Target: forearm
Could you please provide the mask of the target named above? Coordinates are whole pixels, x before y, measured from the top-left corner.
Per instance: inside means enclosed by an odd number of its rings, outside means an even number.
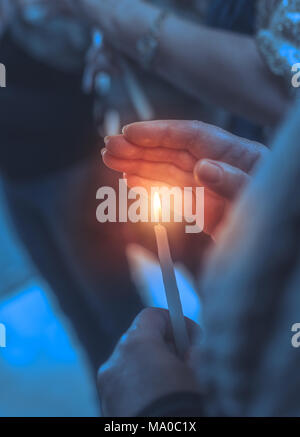
[[[262,124],[276,124],[285,112],[288,102],[288,97],[282,89],[278,80],[269,72],[258,51],[254,39],[233,33],[213,29],[186,21],[174,15],[170,15],[161,28],[158,54],[154,67],[157,73],[169,81],[200,99],[205,99],[222,106],[235,113]],[[130,9],[126,8],[126,2],[120,2],[113,12],[105,19],[101,15],[101,7],[96,6],[95,0],[88,0],[94,4],[93,19],[99,19],[108,39],[123,52],[138,61],[138,54],[136,48],[137,41],[146,34],[158,13],[158,9],[150,4],[138,2]],[[259,94],[253,91],[260,89]]]
[[[285,112],[288,102],[288,97],[278,80],[268,70],[258,51],[253,38],[229,32],[212,29],[207,27],[186,22],[175,17],[166,21],[162,32],[159,56],[157,64],[160,74],[191,93],[201,99],[205,99],[237,114],[261,124],[273,125],[278,123]]]

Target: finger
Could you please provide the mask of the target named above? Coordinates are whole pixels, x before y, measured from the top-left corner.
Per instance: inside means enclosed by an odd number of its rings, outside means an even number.
[[[154,340],[164,342],[173,341],[173,329],[171,323],[169,311],[165,309],[157,308],[146,308],[139,313],[130,327],[128,332],[134,332],[138,335],[144,337],[150,338]],[[193,321],[185,316],[185,321],[189,337],[192,339],[199,334],[200,327]]]
[[[260,144],[234,135],[220,128],[199,121],[177,120],[164,120],[162,121],[154,121],[133,123],[123,128],[123,134],[128,141],[143,147],[164,147],[174,149],[183,149],[189,151],[195,158],[199,159],[206,158],[216,160],[221,160],[231,165],[236,166],[245,171],[250,171],[258,160],[268,149]]]
[[[148,147],[140,147],[127,141],[123,135],[106,137],[105,141],[105,145],[108,152],[116,157],[124,159],[136,159],[154,162],[160,162],[171,163],[185,171],[192,171],[196,163],[196,159],[187,151],[161,147],[152,148]]]
[[[239,169],[228,164],[217,161],[209,160],[201,160],[196,165],[194,171],[195,178],[199,184],[199,185],[207,187],[215,192],[229,200],[233,199],[244,186],[249,182],[250,178],[248,174]]]
[[[107,150],[102,150],[102,159],[106,166],[116,171],[128,173],[137,175],[147,179],[159,180],[168,184],[181,187],[194,187],[196,183],[192,173],[190,172],[185,172],[172,164],[164,163],[156,163],[140,160],[132,160],[120,159],[110,154]]]

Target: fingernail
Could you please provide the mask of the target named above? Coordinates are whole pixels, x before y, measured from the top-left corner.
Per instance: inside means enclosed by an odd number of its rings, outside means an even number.
[[[201,161],[197,166],[197,175],[200,180],[207,183],[212,184],[216,184],[220,182],[222,178],[223,171],[221,167],[214,163],[209,161]]]
[[[122,134],[125,135],[126,133],[126,131],[129,125],[125,125],[122,129]]]
[[[110,139],[112,137],[110,136],[105,136],[104,139],[104,144],[106,145]]]

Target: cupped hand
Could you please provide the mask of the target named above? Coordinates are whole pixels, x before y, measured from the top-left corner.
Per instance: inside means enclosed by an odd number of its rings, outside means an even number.
[[[185,359],[179,358],[175,351],[169,314],[168,310],[149,308],[144,310],[138,315],[129,329],[121,338],[112,355],[100,368],[98,374],[98,386],[100,397],[102,413],[105,416],[133,416],[150,404],[163,396],[178,392],[199,392],[192,367],[189,362],[192,357],[188,350]],[[187,328],[191,339],[191,353],[193,350],[193,341],[199,333],[199,326],[186,317]]]
[[[259,143],[236,136],[217,127],[197,121],[166,120],[134,123],[123,128],[123,135],[105,138],[105,148],[102,152],[104,162],[108,167],[126,174],[129,186],[144,186],[148,188],[156,184],[186,187],[205,186],[205,232],[211,235],[215,235],[216,231],[223,222],[231,202],[249,180],[258,162],[269,153],[268,148]]]

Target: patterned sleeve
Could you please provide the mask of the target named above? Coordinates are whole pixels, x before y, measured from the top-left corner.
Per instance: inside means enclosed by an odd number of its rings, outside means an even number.
[[[257,35],[257,43],[261,54],[271,70],[275,75],[283,77],[290,89],[291,78],[293,74],[291,70],[293,64],[300,62],[300,0],[258,0]]]

